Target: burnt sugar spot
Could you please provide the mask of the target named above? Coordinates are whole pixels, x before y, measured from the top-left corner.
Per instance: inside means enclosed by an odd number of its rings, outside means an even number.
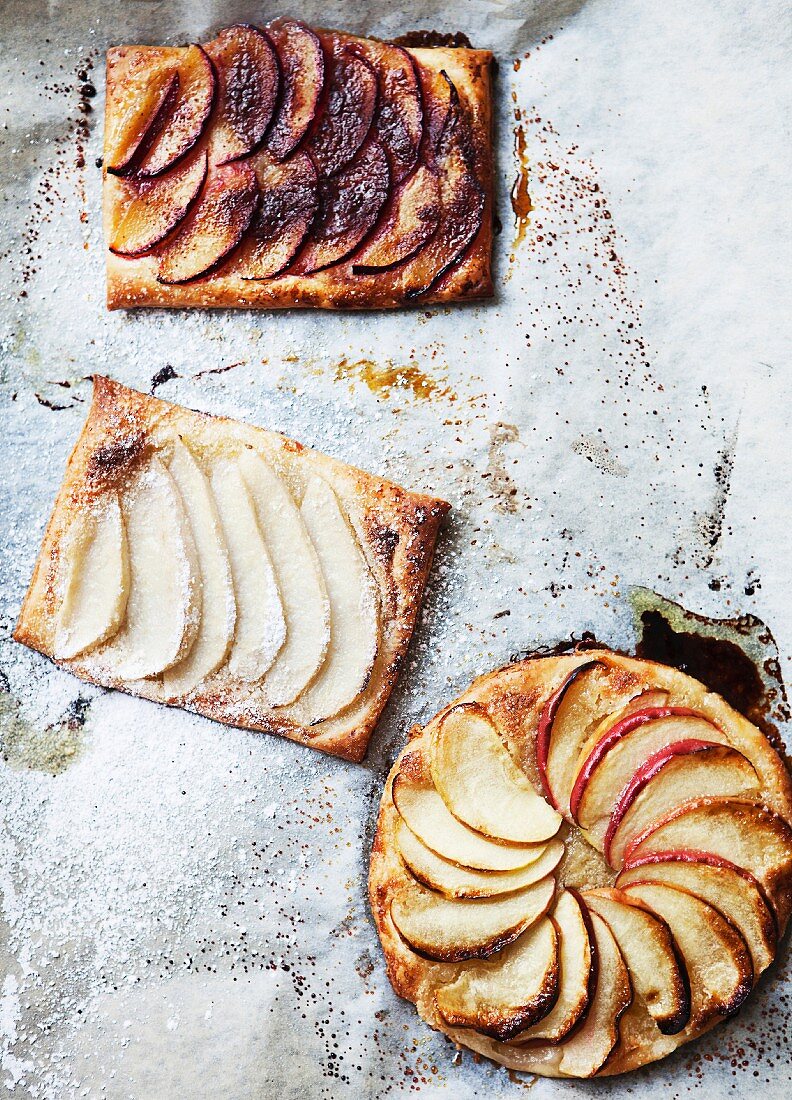
[[[525,239],[532,212],[534,208],[529,191],[529,171],[526,133],[520,108],[516,108],[514,113],[517,124],[514,130],[514,153],[517,164],[517,175],[512,186],[510,198],[514,216],[515,234],[512,246],[512,261],[516,250]]]
[[[180,377],[171,364],[166,364],[152,377],[151,382],[150,392],[152,396],[159,387],[169,381]]]
[[[389,360],[379,363],[366,359],[352,360],[344,357],[332,366],[334,381],[350,380],[363,382],[375,395],[388,399],[395,394],[404,393],[421,400],[440,399],[456,402],[457,396],[448,384],[432,377],[414,363],[396,364]]]

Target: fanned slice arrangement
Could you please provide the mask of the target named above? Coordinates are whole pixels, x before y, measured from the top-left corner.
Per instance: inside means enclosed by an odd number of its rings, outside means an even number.
[[[736,1012],[775,955],[792,907],[792,782],[782,758],[761,731],[693,679],[673,669],[600,649],[563,656],[528,660],[483,677],[411,738],[395,764],[384,791],[370,868],[370,903],[395,991],[414,1002],[422,1018],[460,1044],[514,1069],[560,1078],[603,1076],[625,1072],[664,1056]]]
[[[291,306],[373,308],[491,296],[492,176],[489,52],[459,47],[412,48],[331,31],[315,31],[295,19],[277,19],[262,29],[241,23],[222,30],[209,42],[181,47],[119,46],[108,52],[104,168],[104,215],[107,240],[108,304],[112,309],[143,305],[280,307]]]
[[[420,604],[445,503],[413,493],[320,454],[273,432],[183,409],[96,376],[91,412],[69,462],[14,636],[88,681],[187,708],[229,724],[278,734],[351,759],[360,759],[401,667]],[[234,148],[227,133],[223,147]]]

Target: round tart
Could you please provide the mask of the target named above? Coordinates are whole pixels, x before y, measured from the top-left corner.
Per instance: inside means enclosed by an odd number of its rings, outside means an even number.
[[[414,1002],[421,1017],[460,1044],[516,1070],[559,1078],[619,1074],[660,1058],[736,1012],[774,957],[792,908],[792,782],[782,759],[763,733],[704,686],[675,669],[598,649],[561,656],[526,660],[482,677],[422,729],[416,727],[386,782],[371,861],[370,901],[394,990]]]

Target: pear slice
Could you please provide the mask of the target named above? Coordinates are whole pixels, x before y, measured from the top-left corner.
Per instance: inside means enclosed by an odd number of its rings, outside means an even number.
[[[269,552],[278,584],[286,626],[286,640],[264,678],[264,687],[269,704],[275,707],[291,704],[303,691],[319,669],[326,655],[330,638],[330,614],[327,594],[316,554],[298,509],[285,483],[255,450],[247,449],[239,457],[239,467],[256,511],[260,528]]]
[[[169,464],[169,470],[175,481],[188,516],[197,552],[202,584],[202,615],[197,637],[187,657],[165,673],[163,683],[167,698],[187,695],[224,662],[234,635],[236,612],[233,586],[228,555],[217,510],[208,480],[185,445],[177,439]]]
[[[558,933],[552,920],[543,918],[490,962],[476,962],[465,967],[454,982],[438,989],[435,996],[438,1011],[447,1024],[453,1027],[471,1027],[498,1040],[508,1040],[548,1013],[557,994],[559,975],[559,956]]]
[[[215,465],[211,474],[211,486],[218,509],[229,557],[236,602],[236,619],[235,634],[226,665],[233,676],[250,683],[259,682],[272,665],[285,640],[286,632],[284,613],[272,564],[259,527],[254,507],[237,462],[233,460],[224,460]]]
[[[295,717],[308,726],[338,714],[355,700],[367,686],[377,652],[379,631],[377,588],[348,519],[343,512],[334,491],[323,478],[314,475],[308,483],[301,506],[301,514],[317,554],[329,597],[331,630],[330,643],[326,659],[316,678],[298,701]]]
[[[129,565],[126,533],[117,494],[111,494],[100,510],[81,514],[73,521],[66,538],[65,564],[66,572],[62,587],[62,599],[58,617],[53,655],[58,661],[73,658],[92,649],[116,634],[123,620],[129,592]]]
[[[446,712],[432,733],[431,772],[436,787],[453,815],[475,830],[495,839],[516,843],[534,843],[546,840],[555,835],[563,819],[533,788],[527,777],[515,763],[486,712],[477,703],[463,703]]]
[[[486,871],[515,871],[526,867],[539,858],[545,845],[501,845],[479,834],[456,819],[450,812],[438,792],[429,781],[413,782],[405,773],[399,773],[393,781],[392,795],[397,811],[410,829],[435,854],[462,867]]]
[[[536,849],[542,854],[526,867],[515,871],[497,872],[478,871],[461,867],[435,854],[410,830],[404,822],[400,820],[397,832],[397,844],[404,863],[418,881],[449,898],[467,898],[490,897],[514,892],[541,879],[552,872],[558,864],[564,852],[564,846],[561,841],[553,840],[542,849]]]
[[[190,526],[174,479],[158,457],[154,454],[140,471],[124,495],[123,504],[130,558],[130,589],[124,625],[102,655],[116,677],[128,681],[157,676],[186,657],[197,635],[201,614],[202,599],[198,558]]]
[[[460,901],[447,899],[424,887],[408,876],[398,888],[391,905],[391,917],[396,928],[404,940],[421,955],[440,961],[456,962],[472,958],[487,958],[512,942],[546,913],[552,902],[555,885],[550,875],[516,893],[501,897]]]

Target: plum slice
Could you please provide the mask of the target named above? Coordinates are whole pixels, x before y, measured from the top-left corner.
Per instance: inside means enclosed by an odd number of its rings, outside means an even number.
[[[253,219],[259,199],[258,185],[255,171],[249,162],[243,161],[213,168],[199,201],[178,233],[169,243],[161,254],[157,277],[160,282],[168,284],[183,283],[205,274],[217,266],[238,244]]]
[[[113,233],[109,247],[117,255],[131,257],[143,255],[162,242],[186,217],[199,195],[206,179],[208,160],[207,152],[203,150],[186,159],[165,176],[152,179],[119,181],[117,186],[121,189],[120,204],[123,211]]]
[[[266,147],[273,157],[281,161],[293,152],[303,139],[317,112],[325,81],[325,61],[321,44],[315,33],[301,22],[289,19],[274,20],[267,27],[267,33],[275,48],[280,63],[281,75],[281,97],[266,139]]]
[[[277,103],[280,79],[278,60],[272,45],[266,35],[255,27],[239,24],[221,31],[214,40],[204,47],[214,66],[218,84],[218,98],[212,133],[214,161],[220,165],[250,154],[262,143]]]
[[[322,38],[329,55],[326,95],[323,107],[308,138],[309,149],[321,175],[327,177],[336,175],[350,163],[367,138],[372,125],[377,104],[378,84],[376,73],[371,64],[341,40],[327,34]]]
[[[216,90],[216,81],[211,61],[200,45],[187,46],[178,68],[179,78],[179,89],[173,103],[166,112],[158,131],[135,166],[138,176],[151,178],[162,174],[172,167],[196,145],[207,126],[214,102]]]
[[[389,170],[387,156],[377,140],[370,137],[352,163],[334,178],[319,180],[319,206],[316,219],[309,232],[305,245],[290,269],[291,274],[305,275],[323,269],[344,259],[359,245],[375,224],[387,200],[389,192]]]
[[[274,277],[288,265],[299,249],[314,219],[318,204],[317,174],[311,158],[305,153],[298,153],[282,164],[261,152],[253,160],[256,171],[261,199],[255,216],[228,270],[245,279],[264,279]]]
[[[373,129],[388,155],[393,185],[397,185],[409,175],[416,165],[423,134],[423,109],[418,77],[414,63],[405,50],[398,46],[367,39],[357,39],[356,49],[375,69],[379,83],[379,96]]]
[[[389,270],[410,259],[423,247],[436,231],[440,220],[440,182],[438,173],[433,167],[425,164],[419,166],[392,194],[384,214],[377,228],[356,256],[353,268],[353,274],[372,274]]]
[[[116,82],[123,90],[123,103],[117,103],[113,111],[108,112],[110,130],[107,140],[106,168],[109,173],[116,175],[125,175],[131,171],[136,158],[157,133],[178,96],[179,86],[179,75],[174,66],[165,66],[152,72],[147,68],[139,68],[133,61],[127,69],[125,80]]]

